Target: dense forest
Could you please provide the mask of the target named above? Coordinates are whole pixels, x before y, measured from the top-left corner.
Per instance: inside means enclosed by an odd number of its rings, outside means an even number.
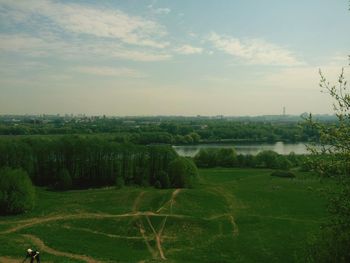
[[[114,117],[73,117],[45,116],[0,116],[0,135],[37,135],[80,134],[102,134],[114,137],[119,143],[129,143],[146,145],[152,143],[181,144],[192,144],[216,142],[274,142],[278,141],[291,142],[296,142],[319,141],[319,136],[318,131],[311,126],[306,125],[302,117],[290,116],[260,117],[253,118],[205,117],[127,117],[120,118]],[[334,122],[334,118],[330,116],[319,118],[324,122]]]
[[[196,171],[194,164],[189,160],[179,157],[171,147],[166,145],[146,145],[122,144],[100,138],[88,138],[80,136],[64,136],[62,137],[4,138],[0,140],[0,167],[20,168],[26,171],[36,185],[61,188],[68,181],[66,188],[79,188],[98,187],[112,185],[140,185],[144,186],[151,185],[161,188],[178,187],[191,187],[190,183],[178,177],[184,176],[181,172],[175,172],[171,169],[183,169],[177,167],[179,161],[183,167],[193,166]],[[197,172],[191,172],[195,177]]]

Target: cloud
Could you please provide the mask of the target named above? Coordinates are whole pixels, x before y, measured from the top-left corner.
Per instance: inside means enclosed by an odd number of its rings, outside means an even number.
[[[154,5],[156,2],[155,0],[154,2],[146,7],[153,13],[157,15],[166,15],[170,13],[171,11],[171,9],[169,8],[155,8]]]
[[[49,0],[23,1],[17,1],[1,0],[0,5],[3,17],[11,18],[10,14],[15,14],[14,20],[23,22],[29,20],[33,23],[35,22],[38,27],[43,27],[42,23],[51,26],[55,26],[67,32],[75,34],[91,36],[101,38],[108,38],[117,39],[124,43],[131,44],[138,46],[146,46],[154,48],[164,48],[170,44],[161,40],[167,33],[165,28],[161,25],[154,21],[137,16],[131,16],[117,9],[113,10],[92,7],[78,4],[53,2]],[[33,17],[36,17],[36,21]]]
[[[168,60],[173,57],[171,56],[173,55],[165,53],[145,52],[141,51],[125,50],[122,49],[118,50],[111,50],[110,56],[111,55],[112,57],[130,60],[147,62]]]
[[[184,45],[176,49],[176,52],[182,54],[201,54],[203,52],[203,48],[191,46],[192,45]]]
[[[292,52],[285,48],[272,43],[270,43],[262,39],[247,39],[243,40],[229,36],[224,35],[220,35],[216,33],[211,33],[208,39],[213,45],[215,48],[235,57],[236,57],[249,64],[268,65],[275,65],[292,66],[301,65],[304,63],[297,58]]]
[[[45,51],[40,51],[45,45],[45,41],[39,38],[24,35],[20,34],[14,35],[5,34],[1,34],[0,37],[0,51],[11,52],[24,52],[33,51],[33,55],[34,54],[38,55],[43,53]]]
[[[80,40],[69,41],[45,36],[37,37],[21,34],[0,34],[0,50],[2,53],[7,52],[13,52],[28,56],[56,56],[61,58],[74,57],[90,57],[94,56],[110,58],[118,58],[128,60],[148,62],[155,61],[162,61],[170,59],[173,55],[160,51],[156,52],[151,50],[140,50],[127,48],[122,45],[108,41],[93,41],[87,42]]]
[[[165,15],[170,13],[171,11],[171,9],[169,8],[152,8],[152,12],[156,14]]]
[[[136,78],[145,77],[145,75],[132,69],[128,68],[124,68],[106,67],[99,67],[91,66],[93,67],[84,66],[82,67],[78,67],[74,68],[75,71],[86,74],[102,76],[117,77],[129,77]]]

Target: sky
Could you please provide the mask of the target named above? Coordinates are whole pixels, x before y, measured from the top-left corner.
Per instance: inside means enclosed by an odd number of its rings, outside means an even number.
[[[269,0],[112,0],[108,1],[0,0],[0,114],[78,114],[115,116],[182,115],[188,116],[203,115],[222,115],[229,116],[282,114],[284,106],[287,114],[300,114],[305,112],[332,114],[332,102],[329,95],[322,93],[319,84],[320,77],[318,72],[320,68],[331,84],[335,83],[340,72],[344,67],[346,79],[350,79],[349,61],[350,47],[350,13],[348,0],[297,0],[291,1]]]

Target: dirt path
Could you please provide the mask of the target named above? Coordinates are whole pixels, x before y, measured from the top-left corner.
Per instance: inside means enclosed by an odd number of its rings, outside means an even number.
[[[22,236],[28,239],[36,245],[40,250],[45,251],[45,252],[56,256],[67,257],[73,259],[81,260],[90,263],[100,263],[103,261],[99,261],[85,255],[82,255],[65,252],[59,251],[49,247],[40,239],[37,237],[33,235],[32,235],[27,234]]]
[[[87,213],[74,214],[60,215],[55,215],[47,217],[35,218],[28,220],[24,220],[25,224],[20,221],[15,222],[20,225],[10,228],[1,232],[0,234],[6,234],[13,233],[25,228],[33,226],[39,224],[50,222],[62,220],[75,219],[95,219],[118,218],[131,217],[148,216],[165,217],[167,216],[179,218],[190,218],[190,216],[183,215],[169,214],[157,214],[150,211],[140,212],[136,212],[121,214],[109,214]]]
[[[153,225],[148,216],[146,218],[149,225],[155,237],[156,243],[160,258],[164,260],[166,259],[166,258],[163,251],[161,243],[161,235],[158,233],[156,231]]]
[[[161,207],[155,212],[159,213],[161,210],[165,209],[165,208],[169,203],[170,205],[170,212],[172,215],[172,209],[174,202],[175,204],[175,199],[178,194],[179,194],[182,189],[175,189],[172,194],[170,200],[169,200]]]
[[[143,239],[142,237],[138,236],[126,236],[111,234],[106,233],[98,231],[96,231],[86,228],[75,227],[67,226],[63,226],[63,228],[68,229],[76,230],[85,232],[92,233],[97,235],[101,235],[106,236],[112,238],[120,239],[137,240]]]
[[[230,221],[233,227],[233,235],[234,237],[239,235],[239,230],[237,225],[234,219],[233,215],[231,215],[229,216],[230,220]]]
[[[232,229],[233,227],[232,233],[234,237],[239,235],[239,230],[238,226],[235,221],[234,216],[234,201],[235,203],[234,197],[230,194],[229,194],[224,191],[226,190],[221,187],[216,186],[211,188],[212,191],[219,194],[220,195],[225,199],[227,205],[228,211],[228,213],[223,215],[225,215],[228,216],[231,224],[232,224]],[[213,219],[215,219],[215,217],[210,218]],[[221,217],[222,215],[218,216]]]
[[[164,229],[165,227],[168,216],[165,216],[165,217],[162,221],[159,229],[158,232],[156,231],[151,222],[148,216],[146,218],[152,230],[155,237],[158,250],[161,259],[166,260],[162,246],[162,242],[163,238],[162,239]],[[169,204],[170,206],[170,215],[173,215],[173,204],[175,203],[175,199],[182,189],[175,189],[172,194],[170,200],[168,201],[161,207],[157,210],[157,213],[161,211],[163,209]]]
[[[0,257],[0,263],[18,263],[22,262],[24,258],[18,258],[4,257]],[[52,261],[44,261],[47,263],[52,263]]]

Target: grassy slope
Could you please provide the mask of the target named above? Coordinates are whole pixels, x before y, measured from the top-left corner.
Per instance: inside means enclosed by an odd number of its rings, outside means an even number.
[[[125,188],[121,190],[103,189],[56,193],[38,189],[39,200],[36,210],[27,215],[0,218],[0,233],[15,226],[23,226],[15,231],[0,234],[0,243],[5,245],[0,246],[0,255],[20,258],[28,246],[37,244],[28,234],[41,239],[48,247],[60,252],[66,252],[78,255],[86,255],[98,260],[110,262],[122,262],[157,261],[161,259],[161,253],[171,262],[291,262],[302,261],[307,242],[318,229],[320,225],[325,219],[325,202],[321,192],[330,184],[320,182],[312,176],[301,174],[295,179],[271,178],[269,170],[239,169],[200,169],[201,183],[196,189],[183,190],[173,196],[175,189],[157,190],[149,188]],[[73,258],[69,255],[65,256],[42,249],[43,262],[85,262]],[[152,211],[160,216],[151,214],[135,215],[135,211]],[[35,220],[34,217],[46,218],[46,221]],[[115,216],[127,213],[124,217]],[[71,216],[75,214],[81,215],[77,217]],[[160,241],[157,246],[157,236]]]

